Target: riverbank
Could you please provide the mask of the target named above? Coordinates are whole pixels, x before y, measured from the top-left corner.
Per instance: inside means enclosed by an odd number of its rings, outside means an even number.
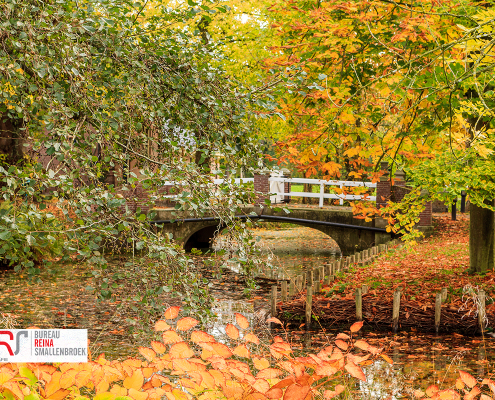
[[[434,330],[436,295],[443,290],[447,293],[442,308],[442,322],[439,329],[446,331],[453,330],[475,333],[478,308],[477,292],[484,289],[486,296],[486,324],[490,333],[495,317],[495,308],[493,301],[495,294],[495,273],[492,271],[485,274],[469,275],[469,215],[459,215],[457,221],[451,221],[449,214],[437,214],[434,219],[435,227],[434,235],[411,247],[398,247],[380,256],[371,263],[363,266],[352,265],[348,271],[337,273],[333,282],[324,286],[321,293],[313,298],[314,309],[319,323],[348,323],[355,315],[355,293],[365,285],[369,292],[363,296],[363,316],[370,326],[386,328],[390,326],[393,296],[398,289],[401,293],[401,312],[399,323],[405,329]],[[285,320],[296,322],[304,315],[305,290],[287,303],[279,306],[279,311],[285,316]]]

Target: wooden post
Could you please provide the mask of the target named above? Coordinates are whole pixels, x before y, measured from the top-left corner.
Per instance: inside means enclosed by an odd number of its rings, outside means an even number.
[[[436,334],[438,334],[441,320],[441,312],[442,298],[442,294],[437,292],[436,296],[435,307],[435,330]]]
[[[399,324],[399,320],[400,302],[401,293],[400,289],[398,289],[394,292],[393,303],[392,322],[393,332],[397,334]]]
[[[307,284],[306,288],[307,292],[306,300],[305,321],[306,325],[306,330],[310,330],[311,326],[312,306],[312,283],[313,278],[312,273],[313,272],[309,271],[307,273]]]
[[[480,330],[483,334],[484,330],[484,325],[486,313],[485,308],[485,291],[483,290],[479,290],[478,295],[478,320],[480,328]]]
[[[272,317],[276,317],[277,315],[277,311],[276,307],[277,301],[277,285],[272,285],[271,290],[271,315]]]
[[[361,321],[362,319],[362,296],[361,289],[357,287],[355,295],[356,313],[356,317],[357,321]]]
[[[445,303],[447,299],[448,293],[448,289],[446,288],[442,288],[441,293],[441,298],[443,303]]]
[[[283,301],[287,301],[287,280],[283,279],[281,283],[281,300]]]
[[[361,290],[361,291],[363,295],[368,293],[368,289],[369,290],[367,285],[365,284],[363,284]]]
[[[306,274],[307,273],[303,274],[301,278],[302,278],[301,287],[301,291],[303,291],[306,286]]]
[[[290,281],[289,286],[289,295],[290,297],[294,296],[295,292],[295,281],[293,277]]]

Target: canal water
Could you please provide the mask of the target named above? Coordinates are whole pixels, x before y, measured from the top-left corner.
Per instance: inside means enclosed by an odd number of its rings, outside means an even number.
[[[42,283],[28,284],[12,271],[0,271],[0,328],[34,326],[45,327],[88,328],[90,333],[92,353],[96,355],[103,351],[109,359],[136,355],[136,346],[147,345],[153,333],[136,330],[131,334],[133,307],[132,303],[122,301],[108,302],[97,302],[92,294],[85,289],[92,281],[92,272],[89,266],[77,264],[56,268],[52,274],[41,273]],[[495,340],[490,337],[464,337],[460,335],[444,335],[439,337],[411,332],[400,332],[396,335],[368,332],[361,337],[374,346],[384,347],[386,352],[394,362],[393,366],[380,360],[365,368],[368,382],[355,384],[354,388],[359,397],[370,399],[398,399],[404,396],[410,396],[413,390],[425,388],[435,383],[442,388],[453,387],[459,368],[479,377],[490,377],[493,371],[493,358],[495,354]],[[267,316],[267,305],[257,291],[249,299],[242,294],[241,286],[225,283],[238,281],[238,275],[225,269],[223,276],[210,282],[215,299],[212,311],[218,316],[209,323],[208,331],[221,339],[225,324],[233,321],[234,313],[238,312],[246,316],[257,329],[260,336],[268,338],[274,334],[286,336],[295,348],[304,351],[317,351],[338,333],[333,331],[311,333],[309,338],[304,331],[276,332],[270,330],[265,323]],[[338,246],[332,239],[320,232],[309,228],[282,224],[277,227],[255,230],[266,257],[285,275],[293,276],[300,273],[302,267],[331,261],[341,256]],[[228,253],[218,262],[235,269],[235,263],[229,263]],[[221,237],[215,244],[221,247],[222,241]]]

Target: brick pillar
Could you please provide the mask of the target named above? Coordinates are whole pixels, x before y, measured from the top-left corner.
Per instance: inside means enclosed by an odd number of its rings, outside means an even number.
[[[420,218],[418,225],[420,226],[427,227],[431,227],[432,225],[432,203],[433,202],[429,201],[425,203],[425,209],[421,212],[419,216]],[[427,191],[422,191],[421,195],[427,195]]]
[[[262,207],[266,205],[265,200],[268,199],[269,201],[269,181],[270,171],[266,170],[257,170],[254,175],[254,189],[257,193],[257,197],[254,205],[262,206]]]
[[[284,193],[290,193],[291,189],[291,183],[289,182],[285,182],[284,185]],[[283,177],[286,178],[291,178],[291,171],[287,169],[283,168],[285,169],[282,169]],[[283,202],[284,201],[287,203],[291,202],[290,201],[290,196],[284,196]]]
[[[376,203],[377,208],[380,208],[386,206],[391,196],[391,183],[389,179],[388,162],[381,162],[380,167],[381,165],[381,170],[385,172],[380,178],[380,182],[377,182]]]

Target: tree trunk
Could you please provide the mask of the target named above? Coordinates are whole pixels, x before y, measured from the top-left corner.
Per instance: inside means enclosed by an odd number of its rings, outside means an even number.
[[[469,242],[470,254],[470,273],[482,273],[493,270],[494,266],[494,212],[486,208],[479,207],[471,203],[470,214],[470,238]],[[494,200],[484,202],[488,205],[494,205]]]

